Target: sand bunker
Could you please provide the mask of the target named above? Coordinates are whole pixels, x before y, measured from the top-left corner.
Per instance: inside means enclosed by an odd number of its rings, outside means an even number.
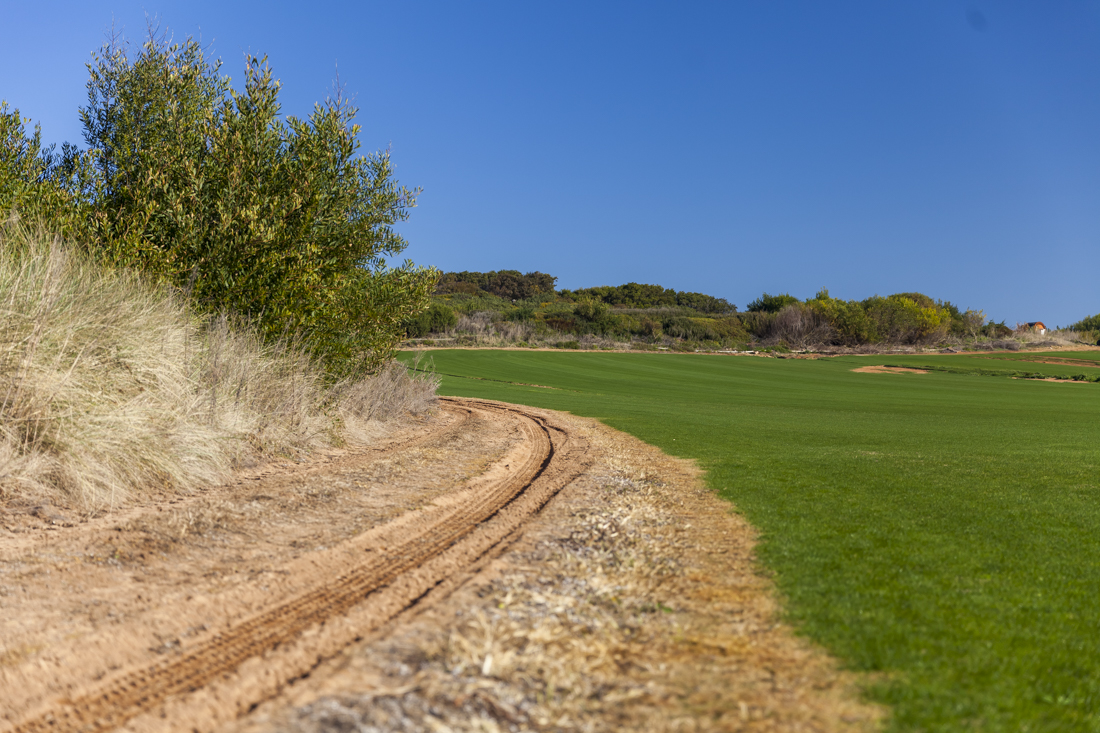
[[[929,370],[914,368],[885,366],[878,365],[874,366],[866,366],[857,368],[850,371],[862,373],[905,373],[926,374]]]

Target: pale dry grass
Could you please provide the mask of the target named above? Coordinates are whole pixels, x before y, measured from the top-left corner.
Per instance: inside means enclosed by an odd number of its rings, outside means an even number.
[[[1049,330],[1044,334],[1039,334],[1024,328],[1018,328],[1012,336],[1026,346],[1035,347],[1048,347],[1053,348],[1070,347],[1086,343],[1090,345],[1096,343],[1096,336],[1088,332],[1079,332],[1067,329]]]
[[[201,318],[188,310],[183,297],[167,289],[152,287],[135,274],[100,267],[50,238],[9,222],[0,229],[0,500],[52,501],[89,511],[116,506],[148,490],[187,492],[223,480],[232,469],[272,455],[306,452],[344,441],[353,427],[397,413],[427,409],[437,386],[432,377],[409,378],[402,367],[391,365],[371,380],[326,386],[321,369],[309,355],[289,344],[266,344],[253,331],[222,318]]]
[[[559,348],[563,342],[576,341],[581,349],[600,350],[627,350],[646,347],[646,342],[634,339],[622,339],[592,334],[574,334],[539,328],[528,322],[515,322],[498,320],[496,314],[489,312],[477,312],[470,314],[460,314],[454,328],[449,330],[445,336],[434,334],[427,339],[413,340],[413,343],[430,344],[437,347],[446,347],[450,346],[500,348],[516,346],[538,348]],[[664,342],[666,346],[675,344],[677,340],[665,337]]]
[[[489,576],[402,631],[363,646],[326,674],[316,675],[317,691],[303,690],[290,708],[264,715],[236,732],[289,731],[296,733],[415,731],[547,731],[581,733],[616,730],[695,733],[705,731],[877,731],[883,711],[859,702],[854,678],[838,671],[827,657],[798,639],[780,622],[769,582],[755,571],[752,530],[699,484],[696,470],[629,439],[601,428],[590,437],[602,457],[593,472],[576,487],[577,494],[546,510],[554,516],[508,559]]]

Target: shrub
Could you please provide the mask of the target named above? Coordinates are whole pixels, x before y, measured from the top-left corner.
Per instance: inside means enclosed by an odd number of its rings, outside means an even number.
[[[527,300],[545,293],[553,293],[557,277],[536,271],[523,274],[514,270],[485,272],[450,272],[442,274],[436,289],[436,293],[458,293],[477,294],[482,292],[494,295],[508,301]]]
[[[765,292],[761,297],[751,302],[747,307],[748,312],[755,312],[776,313],[786,306],[800,302],[798,299],[788,294],[777,295],[773,296]]]
[[[535,309],[528,305],[521,305],[505,313],[505,319],[510,321],[525,322],[530,321],[535,319],[536,313]]]
[[[594,300],[613,306],[641,308],[676,305],[677,296],[676,291],[657,285],[632,283],[618,286],[603,286],[581,289],[574,291],[565,290],[561,291],[563,297],[581,300]]]
[[[580,344],[578,340],[570,340],[566,341],[562,341],[555,344],[556,347],[562,349],[580,349]]]
[[[585,322],[598,324],[607,320],[610,315],[610,309],[608,305],[598,300],[585,300],[575,305],[573,310],[574,314]]]
[[[750,311],[742,315],[741,321],[745,329],[755,337],[760,339],[767,338],[772,323],[776,314],[761,310]]]
[[[981,327],[980,332],[983,336],[994,339],[1000,339],[1012,336],[1014,332],[1012,328],[1007,326],[1003,319],[1002,322],[990,322]]]
[[[408,338],[421,338],[431,333],[442,333],[455,327],[457,323],[457,316],[453,308],[441,303],[432,303],[428,309],[405,322],[404,327]]]
[[[740,343],[744,343],[750,340],[750,335],[744,326],[740,317],[736,316],[727,316],[727,317],[712,319],[710,323],[711,328],[715,331],[721,340],[729,342],[732,341]]]
[[[650,318],[643,318],[640,323],[640,334],[647,338],[656,338],[661,335],[662,332],[660,323]]]
[[[719,315],[724,315],[736,313],[736,306],[724,299],[696,292],[677,292],[676,297],[676,304],[682,307],[690,308],[700,313]]]
[[[0,216],[5,217],[12,211],[18,211],[28,221],[66,237],[81,233],[86,225],[87,211],[78,194],[87,183],[88,171],[85,158],[67,143],[60,154],[55,154],[53,146],[43,149],[39,127],[28,133],[25,120],[5,102],[0,102]]]
[[[665,319],[662,324],[663,332],[670,336],[690,341],[718,340],[720,337],[707,320],[682,316],[674,316]]]
[[[194,39],[171,45],[152,35],[133,59],[118,42],[106,45],[89,66],[88,105],[80,111],[89,151],[66,150],[58,160],[41,151],[36,132],[29,138],[8,113],[0,123],[0,133],[16,147],[0,155],[0,198],[24,208],[25,214],[75,237],[110,262],[135,267],[182,288],[207,312],[230,312],[252,319],[267,339],[298,333],[336,376],[373,370],[391,356],[409,315],[425,309],[438,272],[410,264],[391,269],[385,262],[407,246],[392,225],[406,219],[418,193],[395,182],[388,152],[360,156],[355,108],[339,98],[317,106],[307,119],[282,116],[278,98],[279,86],[265,60],[252,58],[246,64],[243,90],[238,93]]]
[[[768,337],[793,348],[800,349],[831,342],[835,332],[827,317],[818,309],[799,303],[793,303],[782,308],[769,323]]]
[[[1087,317],[1069,327],[1070,330],[1077,331],[1093,331],[1100,330],[1100,314]]]
[[[888,297],[874,296],[863,301],[862,305],[872,323],[876,335],[879,339],[895,343],[907,343],[911,344],[933,342],[941,339],[945,336],[950,323],[947,312],[933,303],[929,305],[921,305],[906,295],[896,294]]]
[[[578,300],[595,300],[617,308],[647,308],[676,307],[689,308],[700,313],[723,315],[736,312],[736,307],[724,299],[693,292],[679,292],[659,285],[631,283],[618,286],[603,286],[574,290],[561,290],[562,297]]]

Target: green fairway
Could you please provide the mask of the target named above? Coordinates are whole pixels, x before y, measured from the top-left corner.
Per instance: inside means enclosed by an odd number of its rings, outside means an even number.
[[[1100,377],[1100,367],[1021,362],[1022,354],[926,356],[785,360],[727,356],[497,351],[431,351],[443,394],[491,398],[590,415],[674,454],[699,460],[710,484],[762,531],[761,560],[773,571],[793,623],[853,669],[868,672],[868,697],[892,706],[892,726],[898,730],[1100,731],[1100,384],[1057,384],[1009,378],[1016,370],[1046,375]],[[850,370],[866,364],[910,364],[949,370],[920,374],[862,374]],[[1096,360],[1096,353],[1067,352],[1058,358]]]

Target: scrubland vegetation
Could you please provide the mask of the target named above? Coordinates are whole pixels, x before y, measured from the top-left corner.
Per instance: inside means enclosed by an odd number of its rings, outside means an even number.
[[[961,309],[948,301],[937,301],[921,293],[901,293],[856,301],[833,298],[826,289],[803,302],[791,295],[761,295],[742,312],[726,300],[699,293],[673,291],[657,285],[630,284],[574,290],[555,290],[556,277],[538,272],[499,271],[446,273],[441,277],[430,308],[405,324],[407,335],[422,344],[551,347],[566,348],[698,351],[702,350],[845,351],[909,350],[934,348],[1013,349],[1040,343],[1047,346],[1097,342],[1100,333],[1086,322],[1037,337],[1021,329],[990,321],[982,311]]]
[[[412,379],[391,360],[407,320],[425,308],[439,273],[407,263],[394,269],[384,263],[407,246],[392,226],[407,217],[418,192],[396,183],[388,153],[360,154],[355,108],[339,95],[318,105],[306,120],[280,114],[278,82],[264,59],[249,58],[242,89],[236,89],[194,39],[171,45],[153,31],[137,51],[115,37],[89,63],[88,102],[80,111],[87,148],[44,146],[39,132],[5,102],[0,107],[0,499],[56,500],[94,510],[119,503],[138,490],[187,490],[223,478],[229,468],[271,455],[292,455],[361,435],[363,422],[427,408],[435,385],[430,379]]]
[[[841,356],[811,360],[692,355],[655,359],[646,355],[512,351],[433,350],[443,394],[499,399],[592,416],[675,455],[697,459],[709,484],[761,531],[760,559],[774,574],[792,622],[852,669],[863,672],[868,698],[889,705],[887,730],[1096,731],[1100,723],[1100,609],[1100,492],[1095,471],[1100,386],[1029,381],[1022,376],[1100,381],[1100,353],[1095,351]],[[853,374],[855,367],[882,363],[936,370],[925,374]],[[677,609],[677,597],[659,600]]]
[[[333,380],[322,363],[293,342],[265,339],[255,326],[192,310],[186,298],[168,286],[151,284],[135,272],[100,265],[56,240],[10,224],[0,231],[0,373],[4,378],[0,400],[0,501],[19,499],[60,502],[92,511],[125,502],[137,491],[188,491],[224,479],[230,469],[274,456],[294,456],[364,436],[369,421],[427,409],[434,397],[435,381],[430,375],[411,379],[403,365],[392,362],[372,376]]]
[[[1087,317],[1069,327],[1069,330],[1078,333],[1081,339],[1087,342],[1094,342],[1100,345],[1100,314]]]
[[[391,269],[384,263],[407,246],[392,228],[414,207],[417,193],[395,181],[388,153],[360,154],[355,109],[339,96],[317,106],[307,120],[280,114],[279,83],[263,59],[249,58],[242,91],[235,90],[218,63],[207,60],[197,40],[171,45],[155,34],[133,54],[119,38],[105,46],[89,63],[88,104],[79,110],[88,149],[43,147],[38,131],[5,105],[0,108],[0,209],[57,234],[106,264],[137,269],[148,277],[186,291],[193,307],[212,313],[228,312],[248,319],[267,338],[297,337],[333,374],[369,373],[386,361],[404,334],[400,324],[424,307],[439,274],[410,264]]]

